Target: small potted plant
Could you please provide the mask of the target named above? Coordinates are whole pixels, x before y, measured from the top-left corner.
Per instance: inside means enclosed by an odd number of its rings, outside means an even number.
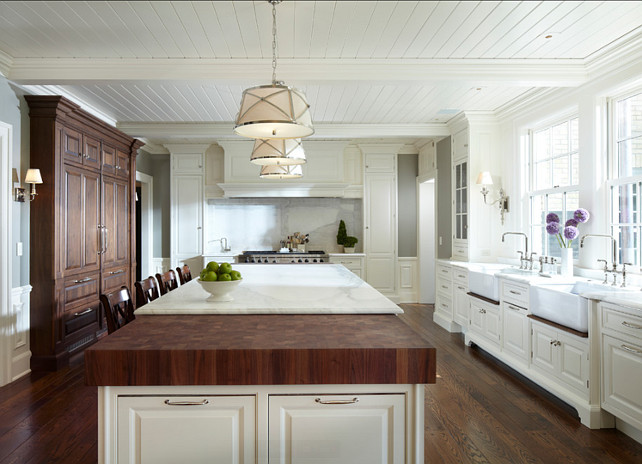
[[[347,233],[345,223],[342,219],[340,222],[338,229],[337,236],[337,243],[339,250],[339,252],[344,252],[344,244],[345,240],[347,237]]]
[[[356,243],[358,243],[358,239],[356,237],[352,236],[347,236],[344,240],[344,249],[345,253],[354,253]]]

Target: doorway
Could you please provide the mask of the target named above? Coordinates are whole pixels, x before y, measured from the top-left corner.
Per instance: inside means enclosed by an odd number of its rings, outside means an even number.
[[[136,203],[136,241],[137,271],[136,280],[142,280],[143,277],[153,275],[153,181],[153,177],[138,171],[136,173],[136,193],[135,197]]]
[[[435,179],[436,175],[431,175],[417,178],[417,182],[418,234],[419,279],[419,302],[423,304],[435,304],[435,268],[436,250],[437,246],[436,241],[436,183]]]

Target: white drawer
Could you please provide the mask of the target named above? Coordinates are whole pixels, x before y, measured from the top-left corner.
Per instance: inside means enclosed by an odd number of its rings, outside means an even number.
[[[436,290],[447,295],[451,295],[452,293],[452,289],[453,285],[452,281],[447,280],[438,278],[436,281]]]
[[[452,280],[452,271],[451,267],[443,264],[437,264],[436,269],[436,274],[438,279],[440,278],[444,278],[448,280]]]
[[[465,285],[467,288],[468,284],[468,270],[455,266],[453,266],[452,271],[452,278],[453,282]]]
[[[330,263],[341,264],[350,269],[360,269],[362,266],[361,262],[362,263],[361,259],[357,258],[331,258]]]
[[[437,295],[435,306],[435,311],[441,314],[446,315],[451,320],[453,316],[452,304],[452,300],[444,297],[440,295]]]
[[[504,281],[502,288],[502,300],[516,304],[524,308],[529,308],[529,292],[528,287],[519,285],[509,282]]]
[[[603,328],[612,330],[632,336],[642,341],[642,316],[625,312],[616,306],[611,306],[606,304],[602,304],[602,318],[601,323]]]

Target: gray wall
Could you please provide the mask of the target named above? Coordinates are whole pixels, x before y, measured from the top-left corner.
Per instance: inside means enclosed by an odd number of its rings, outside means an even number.
[[[418,158],[417,154],[398,154],[398,257],[417,257],[417,193],[416,178],[418,174]]]
[[[29,138],[28,109],[21,92],[12,87],[4,77],[0,76],[0,121],[12,126],[12,144],[10,148],[10,163],[11,174],[9,194],[13,197],[13,189],[17,182],[22,182],[29,166]],[[9,247],[11,256],[11,287],[17,287],[29,284],[29,202],[19,203],[11,201],[9,222],[11,226],[11,242]],[[15,253],[17,241],[23,243],[23,255],[19,258]]]
[[[153,177],[153,224],[154,234],[153,255],[155,258],[170,257],[170,159],[169,154],[163,155],[149,154],[143,150],[139,151],[136,161],[137,165],[137,170]]]
[[[438,142],[437,147],[437,187],[438,207],[437,214],[438,236],[438,246],[437,259],[447,259],[451,257],[452,253],[452,223],[451,168],[451,138],[449,137]]]

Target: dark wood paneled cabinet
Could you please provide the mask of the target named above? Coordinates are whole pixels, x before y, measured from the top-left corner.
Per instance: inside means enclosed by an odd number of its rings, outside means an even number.
[[[142,143],[94,117],[62,96],[25,96],[30,108],[31,144],[30,165],[40,169],[43,179],[36,200],[31,203],[31,229],[30,282],[33,288],[30,302],[31,320],[30,333],[32,357],[31,370],[55,370],[68,363],[68,358],[96,341],[107,330],[98,295],[120,288],[123,284],[133,289],[133,278],[136,274],[135,237],[135,156]]]

